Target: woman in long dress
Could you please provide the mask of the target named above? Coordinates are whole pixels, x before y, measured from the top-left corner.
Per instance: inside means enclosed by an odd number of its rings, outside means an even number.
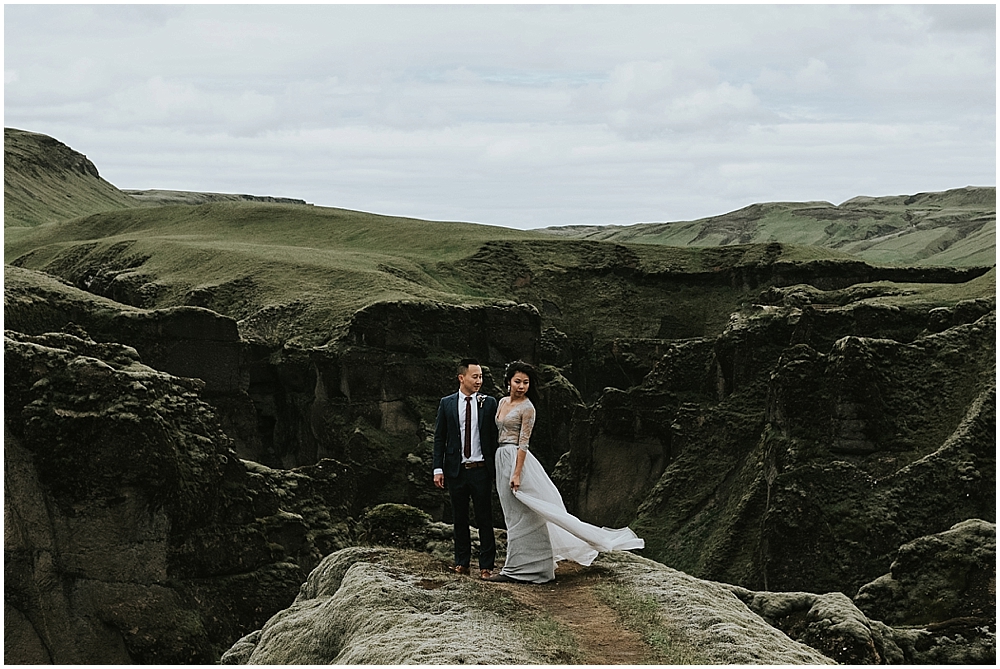
[[[601,551],[640,549],[645,543],[629,528],[614,529],[597,527],[582,521],[567,512],[560,494],[540,463],[529,451],[529,440],[535,420],[535,408],[528,396],[534,380],[534,368],[521,360],[508,365],[504,380],[509,388],[509,396],[500,400],[496,416],[499,446],[495,455],[497,488],[507,527],[507,557],[501,572],[489,579],[493,581],[543,583],[554,580],[556,561],[569,560],[589,566]]]

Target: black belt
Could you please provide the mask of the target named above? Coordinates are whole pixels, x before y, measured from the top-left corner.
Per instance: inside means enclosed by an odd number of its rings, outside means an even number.
[[[471,462],[467,462],[461,463],[465,469],[470,469],[482,467],[486,466],[485,461],[473,461]]]

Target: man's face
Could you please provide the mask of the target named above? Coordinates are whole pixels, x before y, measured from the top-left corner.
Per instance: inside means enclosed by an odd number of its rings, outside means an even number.
[[[480,389],[483,380],[482,375],[482,370],[480,365],[469,365],[464,374],[459,374],[458,378],[460,383],[460,388],[465,395],[471,395],[475,393]]]

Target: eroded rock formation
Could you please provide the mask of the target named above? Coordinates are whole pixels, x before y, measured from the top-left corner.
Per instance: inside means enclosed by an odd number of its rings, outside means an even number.
[[[31,583],[8,597],[10,649],[17,657],[75,661],[208,661],[249,625],[284,606],[305,574],[322,556],[358,540],[356,519],[372,504],[391,500],[412,504],[447,522],[449,509],[426,483],[432,410],[453,371],[447,345],[473,346],[494,368],[515,349],[544,344],[537,310],[518,305],[481,309],[442,307],[448,315],[489,321],[483,341],[444,342],[432,329],[442,314],[424,305],[387,307],[384,330],[371,311],[361,315],[344,346],[261,355],[233,334],[232,321],[203,309],[141,310],[98,299],[39,274],[13,268],[6,290],[8,322],[27,330],[66,329],[63,333],[8,335],[8,469],[39,483],[8,485],[8,512],[32,519],[27,498],[59,510],[68,489],[99,501],[55,523],[13,521],[7,568],[16,581]],[[795,287],[765,296],[776,304],[738,313],[720,337],[645,344],[644,355],[660,350],[655,367],[640,386],[624,391],[609,388],[589,410],[559,367],[542,365],[544,409],[560,419],[539,423],[539,454],[550,467],[565,448],[557,473],[570,504],[588,520],[611,525],[626,524],[637,514],[649,555],[697,575],[770,590],[809,591],[776,604],[786,622],[841,601],[816,591],[847,593],[887,571],[898,545],[970,517],[993,519],[995,393],[983,372],[993,364],[994,318],[990,303],[979,301],[929,311],[873,308],[840,291],[834,295]],[[921,638],[894,637],[896,651],[877,635],[855,639],[851,657],[880,662],[903,655],[945,661]],[[65,560],[86,554],[80,597],[65,602],[44,585],[76,569]],[[127,574],[100,555],[137,555],[121,542],[155,552],[150,573]],[[288,470],[238,459],[242,456],[267,461],[267,435],[276,443],[296,443],[299,450],[285,466],[314,462]],[[448,558],[447,524],[420,531],[414,547]],[[170,376],[139,363],[148,355],[167,371],[202,375],[213,383]],[[179,626],[187,636],[169,649],[159,638]],[[140,482],[113,475],[101,468],[118,462]],[[76,631],[69,647],[52,641],[71,623]],[[430,379],[440,384],[423,396],[405,391]],[[103,548],[77,546],[83,527]],[[189,458],[226,464],[187,470]],[[970,658],[989,653],[989,633],[979,650],[967,650]],[[138,440],[154,422],[156,439]],[[124,504],[124,514],[109,516],[106,508]],[[261,441],[239,440],[240,429]],[[106,340],[95,342],[81,323]],[[148,446],[130,454],[132,440]],[[115,523],[127,525],[113,541]]]
[[[750,608],[786,634],[817,649],[841,663],[856,664],[995,664],[996,654],[995,587],[995,524],[972,518],[938,534],[918,538],[900,548],[891,572],[862,587],[853,602],[841,593],[818,594],[797,592],[750,592],[736,587],[732,589]]]

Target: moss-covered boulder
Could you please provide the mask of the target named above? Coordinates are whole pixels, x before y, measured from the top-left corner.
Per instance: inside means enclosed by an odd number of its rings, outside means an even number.
[[[405,548],[413,548],[418,544],[422,547],[426,542],[425,538],[427,529],[431,521],[430,516],[424,512],[411,506],[398,504],[381,504],[368,511],[361,519],[362,539],[368,543]]]
[[[854,599],[855,603],[869,615],[894,625],[924,625],[959,619],[966,619],[986,625],[995,624],[996,524],[976,519],[970,519],[957,524],[944,532],[918,538],[900,547],[888,573],[863,586]]]
[[[970,518],[943,532],[918,538],[900,547],[888,573],[863,586],[853,600],[867,615],[903,629],[897,630],[897,642],[903,648],[907,662],[926,664],[994,664],[996,659],[996,614],[995,591],[996,563],[996,524]]]

